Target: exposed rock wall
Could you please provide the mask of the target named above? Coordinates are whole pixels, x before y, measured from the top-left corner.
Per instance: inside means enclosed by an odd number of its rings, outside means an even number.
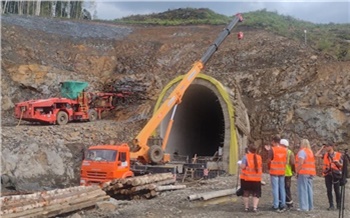
[[[78,180],[79,157],[75,157],[81,148],[98,143],[107,143],[111,140],[130,141],[140,130],[151,115],[153,106],[163,86],[177,76],[186,73],[194,62],[199,59],[221,30],[223,26],[189,26],[181,27],[123,26],[90,22],[81,22],[54,20],[42,18],[6,16],[2,16],[2,75],[1,79],[2,95],[1,114],[3,130],[2,135],[2,171],[16,176],[23,181],[39,181],[44,185],[65,185]],[[234,31],[244,31],[245,38],[239,41],[229,36],[209,62],[203,72],[215,78],[229,88],[239,85],[244,103],[247,108],[251,125],[251,135],[259,144],[270,143],[269,137],[275,133],[280,133],[291,140],[291,144],[295,149],[301,138],[308,138],[313,144],[330,139],[344,146],[350,141],[350,62],[338,62],[302,44],[303,40],[295,41],[261,30],[244,30],[237,27]],[[50,126],[36,126],[14,127],[18,123],[13,117],[13,105],[19,101],[57,96],[58,92],[58,83],[67,80],[83,80],[89,82],[91,90],[99,91],[104,83],[123,79],[137,80],[147,85],[147,99],[116,110],[107,114],[114,120],[96,122],[92,126],[88,123],[78,123],[70,124],[66,127]],[[55,163],[65,165],[57,167]],[[117,119],[118,124],[111,124]]]

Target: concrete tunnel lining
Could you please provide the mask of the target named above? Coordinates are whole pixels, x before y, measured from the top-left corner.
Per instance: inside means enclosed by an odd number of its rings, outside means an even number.
[[[195,153],[199,156],[212,156],[217,151],[219,146],[223,146],[223,169],[232,174],[237,172],[236,164],[238,159],[238,145],[236,136],[236,132],[234,124],[234,113],[233,106],[228,93],[223,85],[213,78],[203,74],[200,74],[189,87],[177,109],[172,130],[170,134],[166,152],[172,154],[176,152],[181,155],[188,155],[192,158]],[[160,105],[181,80],[184,76],[179,76],[173,80],[165,87],[160,95],[154,110],[156,111]],[[164,137],[172,111],[170,111],[160,125],[155,134]]]
[[[176,112],[174,124],[170,135],[166,152],[172,154],[176,152],[181,155],[188,155],[192,157],[196,154],[199,156],[213,156],[218,149],[218,146],[223,147],[224,141],[224,119],[221,106],[217,96],[209,89],[205,86],[198,84],[193,84],[187,90]],[[161,124],[160,131],[160,135],[163,137],[167,128],[171,113],[169,113]]]

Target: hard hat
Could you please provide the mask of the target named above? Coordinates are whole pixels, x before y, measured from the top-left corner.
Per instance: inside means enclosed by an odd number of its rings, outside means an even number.
[[[288,147],[289,145],[289,143],[287,139],[281,139],[280,142],[281,145],[284,145]]]

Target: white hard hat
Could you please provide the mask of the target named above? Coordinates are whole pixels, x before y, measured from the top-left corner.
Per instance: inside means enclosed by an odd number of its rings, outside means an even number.
[[[281,145],[284,145],[288,147],[289,145],[289,143],[287,139],[281,139],[280,142]]]

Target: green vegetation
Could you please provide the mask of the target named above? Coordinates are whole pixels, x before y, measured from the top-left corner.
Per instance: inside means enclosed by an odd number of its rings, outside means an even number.
[[[328,24],[316,24],[296,19],[290,16],[279,15],[277,12],[269,12],[265,10],[261,10],[259,11],[251,12],[244,14],[244,23],[241,25],[253,28],[260,28],[268,30],[280,35],[305,42],[305,34],[304,30],[306,30],[306,40],[308,45],[320,51],[333,56],[339,60],[350,60],[350,24],[336,24],[332,23]]]
[[[182,8],[174,10],[169,10],[165,12],[159,13],[155,13],[147,15],[134,15],[115,20],[115,22],[121,23],[132,24],[162,25],[170,26],[177,25],[196,25],[203,24],[218,25],[225,24],[231,19],[227,16],[218,14],[208,9],[202,9],[204,8],[196,9],[190,8],[180,9]]]
[[[264,10],[260,10],[243,14],[244,22],[239,26],[244,26],[253,29],[264,29],[276,33],[276,34],[304,42],[305,38],[304,30],[307,30],[306,34],[307,44],[321,52],[326,53],[340,60],[350,60],[350,24],[336,24],[332,23],[328,24],[316,24],[296,19],[290,16],[281,15],[276,12],[271,12]],[[184,9],[168,10],[168,11],[156,14],[142,15],[135,15],[115,20],[114,22],[128,24],[159,25],[197,25],[201,24],[216,25],[223,25],[228,23],[233,18],[218,14],[208,9],[200,9],[186,8]]]

